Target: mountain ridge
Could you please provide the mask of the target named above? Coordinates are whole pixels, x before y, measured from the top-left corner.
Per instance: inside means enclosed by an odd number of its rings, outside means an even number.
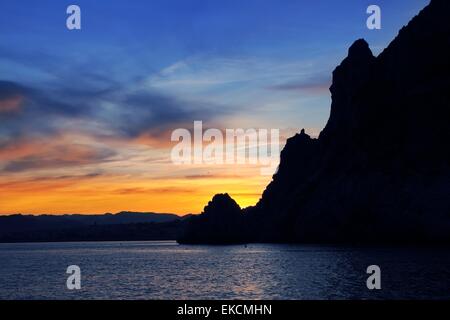
[[[95,225],[117,225],[143,223],[161,223],[181,220],[189,216],[180,216],[173,214],[146,212],[133,212],[123,211],[115,214],[110,213],[91,215],[74,214],[54,215],[45,214],[37,215],[16,214],[0,216],[0,236],[8,233],[38,231],[43,230],[66,229],[77,228]]]
[[[115,214],[110,213],[93,215],[68,214],[62,215],[26,215],[18,214],[6,216],[0,216],[0,243],[41,242],[108,241],[152,241],[175,240],[186,221],[192,215],[179,216],[172,214],[167,214],[132,212],[123,211]]]

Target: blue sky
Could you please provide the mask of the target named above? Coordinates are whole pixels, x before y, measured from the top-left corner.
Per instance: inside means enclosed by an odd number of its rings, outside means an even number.
[[[327,91],[313,90],[320,84],[328,86],[333,68],[346,56],[346,50],[353,41],[362,37],[368,41],[376,54],[384,48],[402,26],[426,4],[427,0],[375,1],[382,9],[383,30],[370,32],[365,26],[367,6],[375,2],[352,0],[348,1],[264,0],[222,1],[212,0],[116,1],[10,1],[6,0],[1,3],[0,20],[0,71],[4,79],[30,85],[54,87],[55,83],[78,87],[80,91],[109,88],[114,85],[135,86],[165,70],[172,70],[170,81],[163,77],[148,84],[167,94],[204,100],[206,104],[211,100],[232,105],[241,110],[248,106],[251,110],[260,109],[262,116],[267,111],[267,119],[273,120],[272,106],[279,101],[281,111],[287,115],[286,120],[277,116],[274,126],[322,128],[328,115],[329,100]],[[65,9],[73,2],[82,8],[82,31],[68,31],[65,27]],[[269,88],[283,88],[284,80],[292,90],[285,90],[284,97]],[[243,121],[250,126],[258,125],[257,121]],[[183,79],[183,87],[179,88],[179,78]]]
[[[347,54],[348,47],[358,38],[365,38],[376,55],[386,47],[402,27],[427,4],[429,0],[348,0],[344,1],[324,0],[112,0],[105,1],[1,0],[0,8],[0,176],[13,182],[33,178],[56,179],[75,175],[89,179],[105,176],[131,176],[132,180],[161,178],[162,173],[181,177],[199,175],[199,168],[179,171],[161,162],[169,154],[171,130],[192,127],[193,120],[203,120],[204,127],[229,128],[256,128],[279,129],[285,138],[304,128],[316,137],[329,117],[331,73]],[[81,6],[82,30],[70,31],[66,28],[66,9],[71,3]],[[382,12],[382,29],[374,31],[366,29],[366,9],[371,4],[380,5]],[[260,181],[259,185],[248,185],[257,195],[268,181]],[[229,173],[231,169],[217,168],[217,175]]]

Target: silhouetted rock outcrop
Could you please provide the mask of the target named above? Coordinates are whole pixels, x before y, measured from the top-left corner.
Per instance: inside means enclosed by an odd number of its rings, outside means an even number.
[[[449,150],[450,88],[450,23],[447,16],[450,11],[450,0],[432,0],[430,4],[403,29],[396,38],[378,57],[374,57],[366,41],[359,39],[350,47],[348,55],[333,73],[331,114],[328,122],[318,139],[311,139],[304,131],[289,140],[281,154],[281,165],[257,205],[244,210],[241,238],[249,241],[318,242],[409,242],[450,241],[450,154]],[[192,228],[198,240],[203,229]]]
[[[217,194],[213,198],[204,209],[203,213],[199,216],[194,216],[189,219],[182,235],[181,234],[177,242],[184,243],[207,243],[211,244],[230,243],[236,243],[241,242],[242,234],[243,217],[240,206],[227,194]]]

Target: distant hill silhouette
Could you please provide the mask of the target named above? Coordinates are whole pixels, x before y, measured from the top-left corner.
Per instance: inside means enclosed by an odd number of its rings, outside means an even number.
[[[134,212],[121,212],[116,214],[109,213],[100,215],[82,215],[78,214],[68,215],[21,215],[21,214],[5,216],[0,216],[0,242],[49,241],[83,241],[106,240],[171,240],[175,239],[178,232],[178,227],[186,217],[182,217],[172,214],[144,213]]]
[[[430,4],[405,27],[401,30],[396,38],[378,57],[374,57],[366,41],[359,39],[350,48],[347,56],[333,73],[331,114],[328,122],[318,139],[313,139],[304,131],[289,139],[281,155],[280,166],[257,205],[238,212],[233,200],[223,196],[215,197],[200,217],[192,218],[179,238],[180,243],[278,242],[340,242],[361,243],[450,241],[450,154],[449,150],[450,90],[450,0],[432,0]]]

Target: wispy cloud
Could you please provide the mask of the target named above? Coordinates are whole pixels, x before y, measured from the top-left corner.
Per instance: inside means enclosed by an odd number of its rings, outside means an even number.
[[[331,83],[331,75],[327,73],[318,74],[308,77],[301,79],[293,80],[288,82],[280,83],[271,86],[268,88],[274,90],[287,91],[296,91],[300,93],[307,94],[328,94]]]
[[[150,87],[172,92],[192,95],[207,94],[223,94],[231,91],[252,90],[259,90],[268,87],[275,86],[280,83],[301,82],[306,84],[319,81],[328,82],[329,79],[324,77],[326,71],[329,75],[329,70],[324,70],[320,65],[320,59],[314,60],[293,60],[265,59],[254,57],[223,58],[204,56],[198,56],[173,63],[159,72],[148,77],[145,84]]]
[[[77,137],[63,135],[54,137],[42,141],[36,140],[33,142],[26,139],[19,141],[11,142],[0,147],[0,159],[5,163],[2,169],[0,165],[0,172],[19,172],[37,169],[55,169],[80,166],[97,163],[103,163],[116,154],[114,150],[106,147],[93,144],[92,145],[80,142],[77,142]]]

